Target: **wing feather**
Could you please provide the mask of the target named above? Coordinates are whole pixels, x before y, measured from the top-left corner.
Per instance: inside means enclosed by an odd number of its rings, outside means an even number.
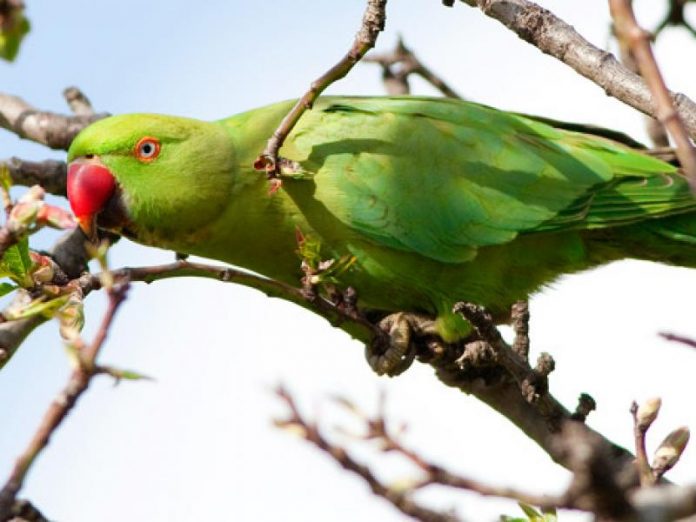
[[[306,171],[313,172],[315,195],[341,222],[380,244],[420,254],[444,262],[455,263],[473,259],[478,248],[512,241],[518,234],[609,227],[695,209],[696,205],[678,168],[605,137],[552,127],[550,119],[541,121],[467,102],[434,98],[398,97],[390,98],[325,98],[291,138],[289,148]]]

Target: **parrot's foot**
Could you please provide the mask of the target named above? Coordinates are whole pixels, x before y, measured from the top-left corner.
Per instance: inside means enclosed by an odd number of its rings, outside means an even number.
[[[379,327],[388,334],[388,347],[379,342],[366,345],[365,354],[368,364],[379,375],[395,376],[402,373],[410,367],[416,357],[417,349],[413,341],[415,336],[424,336],[436,333],[435,322],[432,318],[417,314],[400,312],[387,316],[379,322]]]

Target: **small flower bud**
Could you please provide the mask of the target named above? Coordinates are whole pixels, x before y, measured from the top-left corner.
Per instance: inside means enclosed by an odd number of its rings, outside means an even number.
[[[47,283],[53,280],[55,273],[54,269],[52,265],[49,264],[38,268],[32,273],[32,278],[38,283]]]
[[[72,214],[65,209],[52,205],[44,204],[39,210],[36,219],[38,224],[43,226],[44,225],[59,229],[65,229],[74,228],[77,224]]]
[[[43,203],[39,201],[26,201],[15,204],[10,213],[7,225],[10,230],[14,232],[21,232],[25,231],[27,227],[34,223],[41,207]]]
[[[306,438],[308,434],[307,430],[304,426],[297,422],[290,420],[285,420],[275,419],[273,422],[276,427],[281,429],[293,435],[297,436],[301,438]]]
[[[60,334],[66,341],[73,342],[79,338],[80,332],[84,325],[84,309],[82,300],[77,296],[71,295],[68,301],[63,308],[61,308],[57,316],[60,324]]]
[[[45,191],[42,187],[38,185],[34,185],[25,193],[19,198],[19,202],[22,203],[40,202],[43,201],[45,195]]]
[[[690,434],[688,427],[683,426],[671,432],[663,441],[655,452],[653,460],[652,466],[658,476],[660,476],[673,467],[677,463],[683,452],[689,440]]]
[[[637,427],[643,431],[648,429],[657,417],[661,406],[661,399],[658,397],[653,397],[643,402],[638,409],[636,413],[636,417]]]
[[[57,266],[53,260],[49,257],[34,252],[29,253],[33,265],[31,272],[31,276],[34,281],[38,283],[48,283],[52,281],[55,275]]]

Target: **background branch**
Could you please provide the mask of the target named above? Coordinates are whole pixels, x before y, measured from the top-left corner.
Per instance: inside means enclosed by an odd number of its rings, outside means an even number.
[[[404,427],[394,434],[384,413],[383,404],[376,417],[369,416],[347,399],[337,397],[336,402],[360,419],[365,427],[365,433],[352,437],[358,440],[375,444],[379,450],[385,453],[396,453],[412,463],[420,471],[421,477],[399,481],[399,486],[389,487],[378,480],[374,471],[353,459],[346,448],[330,441],[322,432],[317,421],[308,421],[300,412],[293,398],[285,388],[279,386],[277,393],[287,406],[289,413],[287,418],[275,422],[277,426],[297,434],[327,454],[343,467],[357,474],[366,481],[373,493],[390,501],[396,508],[418,520],[442,520],[444,515],[435,513],[415,503],[412,499],[416,492],[431,485],[436,485],[469,491],[485,496],[495,496],[541,507],[546,510],[559,507],[589,511],[599,515],[602,520],[634,520],[636,513],[627,496],[628,486],[621,486],[616,480],[617,472],[610,448],[603,439],[582,429],[582,424],[567,421],[562,431],[556,436],[556,443],[561,451],[567,453],[573,475],[573,479],[565,492],[559,495],[538,495],[507,487],[498,487],[451,472],[439,465],[431,462],[416,452],[404,446],[399,439]],[[455,515],[451,514],[446,520],[460,520]]]
[[[684,10],[686,6],[691,0],[668,0],[668,11],[665,17],[658,25],[653,32],[656,36],[668,26],[678,26],[682,27],[691,33],[692,36],[696,37],[696,30],[686,19]]]
[[[470,6],[480,8],[484,14],[499,21],[515,33],[522,39],[573,68],[576,72],[600,86],[607,94],[650,116],[657,117],[650,90],[643,80],[624,66],[611,54],[596,47],[579,34],[574,28],[549,11],[528,0],[460,0]],[[696,137],[696,104],[684,94],[670,92],[676,110],[681,117],[691,137]]]
[[[0,492],[0,521],[4,522],[12,516],[17,494],[21,489],[31,465],[48,444],[52,435],[67,416],[81,396],[87,389],[93,376],[99,372],[96,360],[119,307],[125,299],[128,286],[128,282],[118,282],[107,289],[109,300],[106,312],[99,329],[92,343],[84,346],[78,344],[72,347],[76,353],[75,367],[66,386],[54,400],[46,412],[37,430],[27,446],[17,459],[8,479]]]
[[[441,78],[420,61],[410,48],[406,47],[400,35],[394,50],[384,53],[372,53],[364,58],[363,62],[379,64],[382,68],[384,85],[389,95],[402,95],[410,93],[409,76],[413,74],[419,76],[429,83],[447,97],[461,99],[460,95]]]
[[[696,349],[696,339],[667,332],[660,332],[659,335],[668,341],[672,341],[681,343]]]
[[[392,488],[380,481],[370,468],[358,462],[342,447],[332,444],[322,433],[316,424],[306,421],[299,411],[292,396],[282,386],[276,390],[277,395],[285,402],[290,414],[288,418],[276,421],[277,426],[286,429],[292,429],[300,434],[304,439],[332,457],[343,468],[361,477],[367,484],[374,494],[388,501],[397,509],[403,513],[417,520],[424,522],[457,522],[461,519],[452,513],[441,513],[425,507],[414,501],[409,493]]]
[[[668,136],[664,126],[654,118],[646,115],[645,117],[645,125],[646,131],[651,140],[653,147],[662,148],[666,148],[670,145]],[[616,27],[611,27],[618,44],[621,62],[630,70],[635,73],[639,74],[638,66],[630,46],[625,38],[620,38],[616,33]]]

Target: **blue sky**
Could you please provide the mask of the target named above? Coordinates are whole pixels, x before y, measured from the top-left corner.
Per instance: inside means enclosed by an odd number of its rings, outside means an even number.
[[[441,386],[428,368],[417,366],[398,379],[376,378],[365,364],[361,347],[317,317],[247,289],[194,279],[134,287],[110,335],[101,361],[155,376],[155,383],[125,383],[115,388],[106,378],[97,380],[33,467],[24,493],[52,518],[68,521],[241,519],[246,520],[402,520],[389,506],[371,496],[364,485],[298,439],[272,428],[271,419],[283,411],[269,390],[281,380],[296,391],[307,412],[333,416],[323,397],[338,392],[372,408],[381,389],[388,392],[390,415],[411,425],[406,441],[436,461],[477,478],[544,492],[560,491],[568,477],[518,431],[474,399]],[[68,85],[79,85],[98,109],[111,112],[158,112],[212,119],[301,94],[308,84],[348,49],[362,14],[363,1],[186,2],[182,1],[27,1],[33,27],[15,65],[0,64],[0,91],[20,95],[39,108],[65,112],[60,92]],[[696,393],[692,372],[695,354],[655,338],[660,329],[696,334],[693,317],[696,276],[692,271],[628,261],[562,280],[533,301],[532,348],[552,352],[559,366],[551,381],[553,391],[571,409],[579,392],[592,393],[601,405],[590,423],[625,446],[631,443],[629,401],[660,393],[666,403],[656,437],[695,418],[683,402]],[[464,5],[448,10],[435,0],[391,1],[387,32],[380,37],[379,48],[391,47],[400,32],[421,58],[468,98],[504,108],[617,128],[643,139],[642,118],[566,67],[520,41],[503,27]],[[0,474],[6,473],[70,370],[54,324],[47,324],[34,334],[0,375]],[[586,10],[564,0],[544,3],[601,47],[609,40],[605,2],[589,2]],[[694,82],[692,68],[682,66],[696,45],[683,31],[666,33],[658,49],[671,86],[687,91]],[[455,506],[470,520],[490,520],[502,512],[515,513],[515,504],[428,491],[423,498],[439,507]],[[382,95],[379,71],[365,64],[330,90],[334,93]],[[112,250],[113,267],[169,261],[172,254],[123,242]],[[60,158],[64,155],[1,133],[0,157]],[[89,296],[87,337],[101,316],[103,296]],[[687,449],[686,461],[672,478],[693,481],[695,459]],[[635,2],[651,25],[659,13],[658,2]],[[381,472],[387,477],[402,478],[408,469],[388,459]],[[358,454],[374,464],[380,457],[362,449]],[[425,84],[414,82],[418,93],[433,93]]]

